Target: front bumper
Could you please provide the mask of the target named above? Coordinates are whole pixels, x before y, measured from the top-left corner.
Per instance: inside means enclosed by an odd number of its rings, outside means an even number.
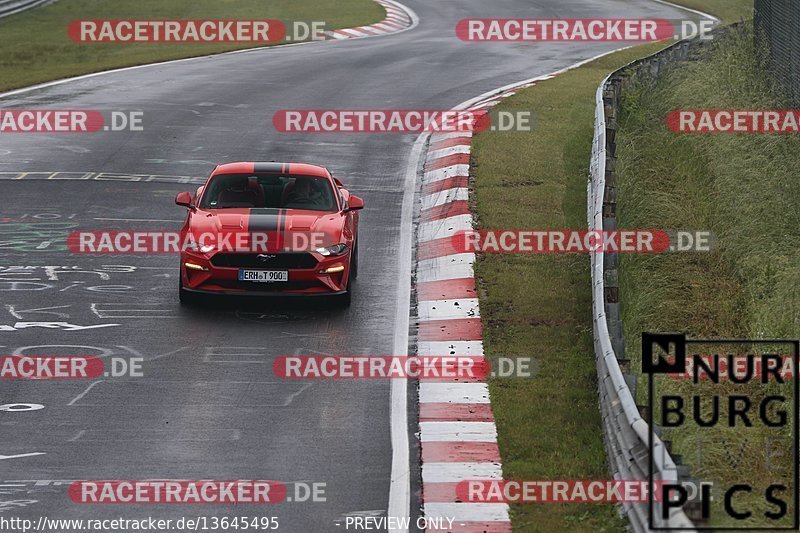
[[[276,261],[276,266],[255,266],[246,255],[224,258],[193,252],[182,252],[181,257],[181,279],[184,290],[190,293],[255,296],[329,296],[347,293],[350,270],[351,250],[346,253],[336,257],[325,257],[315,252],[306,253],[303,258],[289,258],[283,257],[290,254],[280,254]],[[288,282],[278,282],[264,283],[239,280],[239,270],[279,270],[288,272]],[[340,272],[326,273],[327,269],[343,267]],[[290,268],[295,264],[300,264],[305,268]],[[233,263],[238,266],[219,266],[219,264],[229,265]],[[187,263],[191,264],[195,268],[187,268]]]
[[[327,297],[343,295],[347,293],[346,290],[335,292],[308,292],[286,291],[256,291],[216,290],[208,290],[183,288],[184,291],[191,294],[204,295],[239,296],[240,297],[267,297],[280,298],[284,297],[288,298],[297,297],[309,298],[318,297]]]

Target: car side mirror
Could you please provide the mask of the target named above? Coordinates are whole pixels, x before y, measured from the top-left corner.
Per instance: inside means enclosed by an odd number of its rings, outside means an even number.
[[[176,195],[175,200],[176,205],[182,206],[187,208],[191,207],[192,198],[190,192],[181,192]]]
[[[364,208],[365,204],[363,199],[355,195],[351,195],[349,199],[349,206],[348,211],[360,210]]]

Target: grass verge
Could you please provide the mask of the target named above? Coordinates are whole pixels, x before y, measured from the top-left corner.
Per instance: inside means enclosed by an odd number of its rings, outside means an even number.
[[[592,336],[589,262],[587,256],[489,254],[479,257],[475,267],[484,329],[484,348],[487,356],[533,356],[539,362],[539,372],[533,380],[493,380],[489,383],[506,479],[604,479],[609,477],[597,404],[597,385]],[[592,143],[595,89],[609,72],[661,48],[664,44],[650,44],[612,54],[518,93],[497,106],[497,110],[537,110],[537,126],[532,133],[484,132],[474,137],[471,196],[478,229],[586,228],[586,182]],[[611,504],[524,504],[511,506],[514,531],[621,531],[626,527]],[[685,4],[717,14],[727,22],[752,12],[752,0],[679,0]]]
[[[70,22],[79,19],[275,19],[286,21],[325,21],[327,30],[367,25],[382,20],[386,13],[380,5],[369,0],[227,0],[78,0],[62,0],[52,5],[0,19],[0,91],[21,87],[56,79],[128,66],[216,53],[262,45],[249,43],[141,43],[135,44],[113,43],[75,43],[67,37],[67,27]]]
[[[484,333],[484,348],[487,356],[532,356],[539,362],[539,372],[532,380],[494,380],[489,384],[506,479],[606,479],[608,474],[597,402],[596,370],[593,354],[589,260],[587,256],[551,254],[489,254],[479,257],[476,268]],[[501,103],[499,110],[537,110],[537,124],[534,132],[485,132],[476,136],[473,144],[474,208],[480,229],[585,228],[587,166],[591,154],[595,89],[609,72],[664,46],[653,44],[613,54],[523,91]],[[624,528],[613,505],[577,504],[528,504],[513,506],[514,531],[618,531]]]
[[[681,5],[715,15],[727,23],[738,21],[742,19],[746,20],[752,18],[753,4],[753,0],[669,0],[673,3]]]
[[[716,236],[716,246],[712,253],[670,254],[646,257],[623,256],[621,266],[621,295],[628,356],[639,361],[639,336],[642,331],[686,331],[689,336],[704,338],[799,338],[800,334],[800,187],[795,170],[800,167],[800,139],[795,135],[763,134],[674,134],[665,125],[665,114],[676,109],[778,109],[784,107],[771,86],[761,51],[753,44],[752,28],[748,25],[744,31],[718,43],[705,59],[672,70],[654,86],[637,87],[625,93],[618,137],[619,222],[621,226],[712,231]],[[789,477],[791,466],[787,443],[772,440],[777,432],[755,421],[753,428],[712,427],[698,431],[690,425],[667,433],[677,453],[687,456],[693,474],[727,487],[745,478],[757,486]],[[660,386],[662,393],[709,395],[711,386],[694,386],[687,380],[667,380]],[[773,508],[763,500],[763,492],[739,499],[750,504],[756,517]],[[762,387],[748,392],[756,407],[766,391]],[[721,509],[712,509],[712,525],[721,526]],[[713,392],[724,395],[743,390],[717,386]],[[766,460],[764,451],[772,448],[783,454]],[[733,526],[756,525],[755,518]],[[770,392],[787,392],[784,387],[770,387]]]

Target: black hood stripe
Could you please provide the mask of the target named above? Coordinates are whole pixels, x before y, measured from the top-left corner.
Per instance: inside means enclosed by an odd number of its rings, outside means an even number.
[[[268,233],[269,248],[277,251],[283,246],[284,234],[286,222],[286,210],[281,209],[271,213],[257,213],[251,210],[248,217],[247,231],[250,233]]]
[[[278,231],[282,212],[284,210],[276,211],[273,213],[255,213],[251,210],[248,219],[248,226],[247,230],[250,232],[274,232]]]
[[[285,169],[286,165],[282,163],[267,162],[265,163],[254,163],[254,173],[285,173],[284,167]]]

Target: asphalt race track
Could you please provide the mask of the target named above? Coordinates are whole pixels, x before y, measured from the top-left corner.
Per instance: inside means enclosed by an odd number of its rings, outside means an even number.
[[[0,274],[0,340],[4,354],[70,355],[77,354],[142,358],[143,377],[2,382],[0,404],[25,403],[44,405],[42,409],[25,412],[0,411],[0,456],[33,455],[0,459],[0,485],[25,490],[3,498],[27,501],[3,516],[73,518],[231,516],[230,507],[74,505],[59,480],[98,479],[268,479],[326,483],[326,503],[285,503],[257,513],[279,516],[283,531],[342,531],[336,523],[349,514],[385,515],[389,495],[391,462],[389,381],[281,381],[273,376],[271,361],[279,355],[392,355],[398,285],[398,241],[401,234],[400,209],[405,194],[404,177],[414,136],[389,134],[283,134],[272,128],[272,114],[283,109],[446,109],[499,86],[549,73],[623,45],[619,43],[558,43],[540,44],[464,43],[455,38],[455,22],[466,17],[588,18],[595,17],[687,18],[685,12],[647,0],[436,0],[405,0],[421,19],[418,27],[397,35],[258,50],[117,72],[1,98],[2,107],[144,111],[144,132],[8,135],[0,138],[0,176],[28,172],[21,180],[2,180],[2,241],[18,242],[0,249],[0,266],[32,268]],[[313,304],[214,302],[193,310],[179,306],[177,257],[169,255],[74,256],[63,249],[64,234],[75,229],[179,229],[185,211],[173,204],[175,193],[197,187],[172,180],[134,181],[126,175],[205,177],[215,164],[239,160],[303,161],[325,165],[368,204],[361,217],[360,274],[350,309]],[[119,179],[34,179],[57,171],[61,178],[118,174]],[[412,508],[419,508],[412,481]],[[412,463],[412,480],[420,475]]]

